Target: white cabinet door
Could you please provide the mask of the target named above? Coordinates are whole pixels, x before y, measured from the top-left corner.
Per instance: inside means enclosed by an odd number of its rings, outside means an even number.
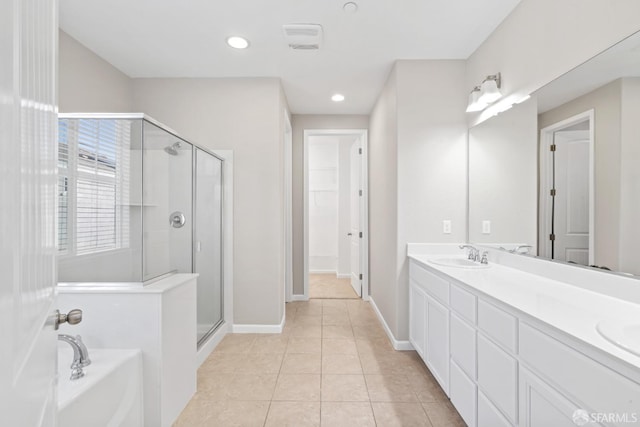
[[[449,310],[444,306],[428,295],[425,295],[427,308],[426,313],[427,317],[426,328],[426,357],[425,361],[432,373],[447,395],[449,395],[449,360],[450,356],[449,347]]]
[[[582,421],[589,422],[589,414],[571,402],[551,387],[525,368],[520,368],[520,410],[521,414],[520,421],[522,427],[546,427],[550,426],[559,427],[574,427],[581,424]],[[589,425],[595,425],[590,422]]]
[[[412,281],[410,283],[410,329],[409,333],[410,341],[414,348],[423,359],[425,359],[425,343],[426,321],[426,296],[419,286]]]
[[[465,422],[470,427],[476,427],[476,422],[477,388],[473,380],[469,378],[459,366],[452,359],[450,363],[450,397],[451,401]]]
[[[477,395],[478,398],[477,403],[477,427],[512,427],[512,425],[481,391],[478,390]]]

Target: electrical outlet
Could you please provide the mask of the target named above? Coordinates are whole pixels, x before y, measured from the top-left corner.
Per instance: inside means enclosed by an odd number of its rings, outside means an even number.
[[[443,233],[446,234],[451,234],[451,220],[443,220]]]
[[[487,220],[483,220],[482,223],[482,234],[491,234],[491,221]]]

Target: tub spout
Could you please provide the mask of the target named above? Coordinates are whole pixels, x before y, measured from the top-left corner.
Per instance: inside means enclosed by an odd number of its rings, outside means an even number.
[[[64,334],[59,334],[57,339],[68,343],[72,347],[74,354],[74,358],[70,368],[72,369],[71,380],[75,380],[84,376],[83,368],[91,364],[91,360],[89,358],[88,351],[81,338],[78,334],[76,337]]]

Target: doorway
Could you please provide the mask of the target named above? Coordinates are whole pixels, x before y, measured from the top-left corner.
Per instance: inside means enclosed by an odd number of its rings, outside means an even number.
[[[367,173],[367,130],[304,130],[304,143],[304,298],[361,298],[368,301],[368,250]]]
[[[540,192],[540,233],[539,238],[541,255],[548,258],[583,265],[594,265],[594,111],[590,110],[557,123],[541,130],[540,177],[541,181]]]

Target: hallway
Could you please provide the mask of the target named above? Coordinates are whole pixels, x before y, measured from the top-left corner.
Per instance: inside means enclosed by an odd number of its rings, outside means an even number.
[[[319,299],[305,302],[294,302],[286,304],[286,323],[282,334],[228,334],[198,371],[198,391],[174,426],[262,427],[349,426],[413,426],[444,427],[465,425],[415,351],[401,352],[393,350],[369,303],[361,300]]]
[[[309,298],[314,299],[358,299],[359,297],[353,289],[351,285],[350,279],[338,279],[335,274],[309,274]]]

